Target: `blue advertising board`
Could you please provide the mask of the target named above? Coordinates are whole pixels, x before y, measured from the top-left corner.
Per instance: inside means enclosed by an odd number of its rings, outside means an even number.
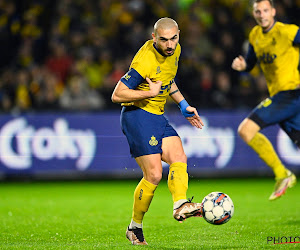
[[[63,176],[108,177],[106,176],[121,178],[140,176],[141,172],[134,159],[130,157],[127,141],[120,128],[119,117],[119,112],[89,113],[61,113],[53,114],[47,113],[29,114],[17,116],[7,115],[0,115],[0,178],[10,175],[54,176]],[[220,111],[201,111],[201,117],[205,125],[203,129],[197,129],[191,126],[179,112],[165,114],[182,139],[185,152],[188,158],[189,174],[197,177],[206,176],[231,176],[243,174],[248,175],[260,175],[271,174],[270,170],[252,150],[238,136],[236,132],[239,124],[248,113],[237,111],[228,112]],[[299,172],[300,160],[300,152],[278,126],[273,126],[263,131],[270,139],[284,164],[295,171]],[[166,163],[162,165],[167,169]]]

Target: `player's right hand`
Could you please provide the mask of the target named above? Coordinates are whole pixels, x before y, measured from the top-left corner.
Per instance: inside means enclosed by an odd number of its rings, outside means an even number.
[[[162,81],[160,81],[152,82],[147,76],[146,78],[147,83],[148,81],[149,87],[150,97],[154,97],[158,95],[161,89]]]
[[[245,70],[247,65],[245,60],[243,56],[239,55],[241,56],[236,57],[233,61],[232,64],[232,68],[235,70],[239,71],[243,71]]]

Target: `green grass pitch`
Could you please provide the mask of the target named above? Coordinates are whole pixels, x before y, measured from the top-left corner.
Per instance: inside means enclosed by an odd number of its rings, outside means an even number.
[[[144,234],[149,246],[132,246],[125,236],[125,230],[130,221],[133,195],[134,190],[138,180],[59,182],[0,182],[0,249],[131,249],[135,248],[164,249],[275,249],[300,248],[300,243],[276,244],[272,241],[267,241],[272,237],[285,242],[285,236],[289,240],[300,241],[300,183],[290,190],[280,199],[272,202],[267,200],[273,188],[274,180],[270,178],[260,178],[258,179],[190,179],[188,195],[194,197],[194,201],[200,202],[204,196],[213,191],[221,191],[229,194],[235,204],[235,214],[229,222],[223,225],[210,225],[202,218],[191,218],[180,224],[172,218],[172,202],[165,178],[159,185],[149,210],[144,219]]]

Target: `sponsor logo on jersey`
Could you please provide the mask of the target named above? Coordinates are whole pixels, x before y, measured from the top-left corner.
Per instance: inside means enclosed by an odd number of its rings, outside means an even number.
[[[258,56],[258,59],[259,63],[270,64],[272,64],[277,57],[277,55],[275,54],[264,53],[260,56]]]
[[[168,92],[170,91],[171,86],[174,81],[175,80],[171,80],[169,83],[169,84],[162,86],[161,85],[161,89],[159,93],[159,94],[163,94],[165,90]]]

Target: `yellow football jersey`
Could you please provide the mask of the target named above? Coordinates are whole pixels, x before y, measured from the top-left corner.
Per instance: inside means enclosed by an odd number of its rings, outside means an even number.
[[[154,46],[153,40],[149,40],[141,47],[133,59],[129,69],[135,69],[144,80],[144,81],[135,88],[138,90],[149,90],[149,85],[145,79],[147,77],[154,82],[158,81],[162,81],[161,92],[155,97],[129,103],[124,103],[121,105],[134,105],[142,109],[154,114],[164,114],[164,107],[169,94],[170,89],[175,77],[177,72],[178,66],[179,57],[181,52],[181,48],[179,44],[177,46],[173,55],[171,56],[164,56],[159,53]]]
[[[300,76],[297,68],[299,64],[299,47],[293,46],[293,42],[299,28],[298,26],[290,24],[284,24],[280,22],[276,22],[272,28],[267,32],[265,34],[260,26],[255,26],[250,33],[249,38],[249,42],[253,47],[259,64],[265,76],[270,96],[272,96],[281,91],[293,90],[300,86]]]

